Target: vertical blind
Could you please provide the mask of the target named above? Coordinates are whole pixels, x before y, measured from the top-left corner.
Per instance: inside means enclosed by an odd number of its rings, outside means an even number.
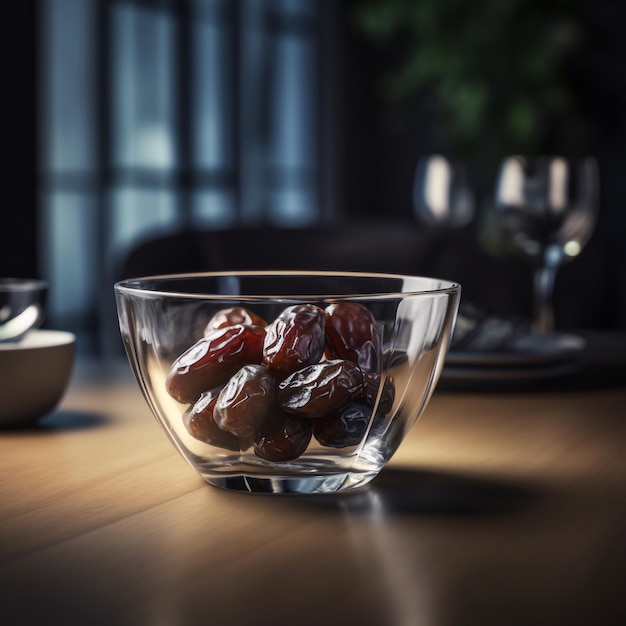
[[[130,247],[142,239],[183,228],[221,228],[236,224],[270,223],[279,226],[305,226],[323,217],[320,205],[320,95],[322,91],[319,79],[320,3],[313,0],[44,0],[41,13],[41,193],[40,204],[42,272],[50,282],[49,323],[79,333],[90,350],[108,345],[107,333],[114,310],[112,303],[113,266]]]

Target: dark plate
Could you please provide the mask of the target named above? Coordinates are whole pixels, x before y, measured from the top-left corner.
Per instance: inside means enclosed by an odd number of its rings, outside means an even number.
[[[462,351],[450,350],[446,358],[446,366],[452,368],[474,369],[497,368],[499,370],[479,373],[479,375],[499,375],[500,368],[510,368],[514,370],[508,374],[503,372],[502,376],[531,375],[539,369],[544,369],[548,366],[576,361],[583,352],[586,346],[586,340],[576,335],[559,333],[543,334],[521,334],[513,342],[509,350],[479,351],[466,350]]]

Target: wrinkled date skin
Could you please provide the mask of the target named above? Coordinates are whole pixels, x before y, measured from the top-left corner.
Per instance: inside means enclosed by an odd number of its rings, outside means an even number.
[[[215,407],[215,421],[220,428],[242,438],[254,437],[258,429],[273,405],[275,394],[275,379],[271,372],[265,367],[261,365],[246,365],[239,370],[219,393]]]
[[[343,448],[358,445],[366,434],[371,414],[371,408],[360,402],[352,402],[334,413],[316,420],[311,420],[314,438],[323,446],[338,448]]]
[[[166,379],[166,389],[171,396],[182,403],[194,403],[202,393],[220,386],[245,364],[261,364],[265,329],[258,326],[235,325],[216,330],[201,339],[178,358],[173,364]]]
[[[279,409],[275,409],[262,424],[254,443],[254,452],[258,457],[275,462],[283,462],[293,460],[302,455],[310,443],[312,433],[310,421],[284,412]]]
[[[230,326],[241,325],[251,325],[263,327],[267,326],[267,321],[253,312],[243,307],[230,307],[216,312],[208,322],[204,330],[204,336],[210,335],[213,331]]]
[[[370,372],[377,371],[379,366],[380,335],[376,322],[369,309],[358,303],[345,302],[332,304],[327,307],[325,314],[327,319],[325,328],[327,345],[330,357],[348,360],[357,363],[364,372]]]
[[[229,432],[221,429],[214,420],[214,409],[217,399],[217,395],[210,394],[202,394],[201,398],[184,414],[184,423],[189,433],[195,438],[203,442],[222,448],[237,451],[247,449],[252,444],[251,440],[246,441],[240,439]]]
[[[314,364],[295,372],[278,385],[277,398],[279,405],[285,410],[309,418],[318,418],[329,414],[350,402],[361,394],[364,384],[364,375],[360,368],[354,362],[337,359]]]
[[[363,398],[367,406],[374,407],[379,391],[381,380],[381,375],[373,373],[365,373],[365,384],[363,390]],[[395,397],[395,386],[392,378],[386,378],[384,382],[377,410],[380,415],[386,415],[391,411]]]
[[[270,323],[248,309],[236,306],[217,311],[205,326],[204,336],[175,360],[166,378],[166,389],[173,398],[190,406],[183,415],[184,428],[197,440],[229,450],[244,451],[253,446],[255,455],[270,462],[286,462],[297,458],[305,452],[313,436],[321,446],[340,448],[356,447],[363,439],[372,420],[372,429],[392,410],[395,393],[394,380],[386,378],[381,388],[380,362],[381,337],[375,320],[367,307],[356,303],[333,303],[325,310],[313,304],[300,304],[287,307]]]
[[[269,368],[281,375],[285,376],[309,364],[317,363],[323,355],[325,344],[325,327],[326,319],[324,311],[316,306],[308,304],[287,307],[266,329],[266,336],[263,351],[263,363]]]

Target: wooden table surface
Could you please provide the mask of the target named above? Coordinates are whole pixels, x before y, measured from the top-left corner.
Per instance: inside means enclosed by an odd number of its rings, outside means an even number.
[[[0,431],[0,624],[8,626],[34,624],[140,626],[283,624],[434,625],[626,625],[626,387],[565,392],[473,393],[436,392],[428,408],[387,467],[367,489],[343,496],[274,496],[229,492],[205,484],[175,451],[151,415],[124,362],[113,368],[79,362],[62,404],[35,429]]]

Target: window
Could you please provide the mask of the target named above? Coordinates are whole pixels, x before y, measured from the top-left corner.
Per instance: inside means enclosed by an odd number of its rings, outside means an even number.
[[[115,315],[112,289],[114,261],[137,241],[163,232],[187,228],[220,228],[234,224],[270,223],[279,226],[303,226],[327,217],[322,208],[322,155],[329,147],[320,144],[325,83],[319,80],[323,22],[329,4],[312,0],[48,0],[41,3],[42,131],[40,216],[42,227],[41,255],[50,285],[49,322],[92,339],[88,349],[109,346]]]

